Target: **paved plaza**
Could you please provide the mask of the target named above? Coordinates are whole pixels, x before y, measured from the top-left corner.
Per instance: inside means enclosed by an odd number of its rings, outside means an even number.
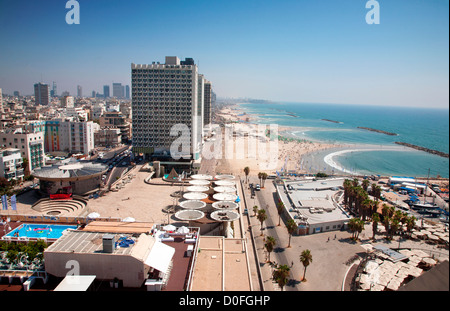
[[[380,236],[376,241],[372,241],[372,223],[367,223],[359,241],[355,242],[350,239],[351,235],[350,231],[334,231],[302,236],[291,236],[291,247],[287,249],[289,237],[283,219],[281,221],[281,226],[278,226],[278,215],[275,204],[276,200],[275,188],[271,180],[266,180],[265,187],[257,191],[254,199],[250,199],[250,192],[243,176],[241,178],[246,189],[246,201],[255,238],[264,286],[264,290],[281,290],[271,279],[272,268],[265,262],[267,257],[264,247],[264,237],[260,236],[260,223],[255,217],[252,209],[254,205],[265,209],[268,217],[263,226],[263,236],[274,236],[277,242],[275,249],[271,254],[271,261],[280,264],[286,264],[291,266],[290,283],[285,287],[286,291],[304,290],[309,291],[340,291],[348,287],[344,287],[344,280],[348,283],[353,274],[352,263],[358,262],[358,258],[366,252],[365,248],[360,246],[368,243],[381,244],[391,248],[397,248],[399,244],[397,236],[390,243]],[[448,250],[437,249],[436,246],[428,244],[423,241],[402,240],[400,242],[402,248],[422,249],[432,252],[441,259],[448,259]],[[299,260],[300,253],[306,249],[310,249],[313,261],[307,268],[306,275],[307,282],[302,281],[304,269],[303,265]],[[249,176],[249,183],[260,183],[256,176]]]

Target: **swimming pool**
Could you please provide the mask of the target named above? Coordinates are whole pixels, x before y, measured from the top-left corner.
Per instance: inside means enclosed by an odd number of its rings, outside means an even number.
[[[66,225],[44,224],[23,224],[10,232],[4,236],[6,237],[17,238],[24,237],[33,239],[42,238],[53,239],[57,239],[62,236],[63,232],[68,229],[77,229],[77,225]]]

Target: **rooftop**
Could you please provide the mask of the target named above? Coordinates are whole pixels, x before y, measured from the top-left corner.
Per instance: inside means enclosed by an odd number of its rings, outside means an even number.
[[[195,263],[193,278],[190,290],[195,291],[251,291],[252,289],[246,250],[245,239],[228,239],[223,237],[209,236],[200,236],[198,247],[200,251],[197,254],[196,265]]]
[[[36,169],[33,175],[37,178],[62,179],[63,178],[84,177],[88,177],[93,175],[105,173],[108,167],[99,163],[94,163],[86,161],[80,162],[70,157],[69,159],[59,162],[50,166],[46,166]]]
[[[98,232],[76,231],[66,233],[54,243],[47,248],[45,252],[72,253],[82,253],[86,254],[99,253],[103,253],[103,237],[106,233]],[[133,244],[130,244],[126,247],[116,247],[112,254],[119,255],[134,255],[140,253],[149,249],[153,246],[155,239],[142,233],[138,238],[131,236],[132,235],[126,236],[127,240],[133,240]],[[115,243],[124,235],[119,234],[113,234]]]

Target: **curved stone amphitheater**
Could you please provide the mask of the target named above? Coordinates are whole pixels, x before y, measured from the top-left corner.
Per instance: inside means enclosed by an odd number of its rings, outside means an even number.
[[[32,209],[45,215],[52,216],[81,216],[87,213],[87,201],[81,198],[75,197],[70,200],[60,200],[42,199],[35,203],[32,207]]]

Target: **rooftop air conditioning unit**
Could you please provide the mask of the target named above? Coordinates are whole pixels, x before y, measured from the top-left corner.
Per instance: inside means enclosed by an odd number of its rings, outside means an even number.
[[[115,249],[115,236],[112,234],[107,234],[103,235],[103,252],[106,253],[113,253]]]

